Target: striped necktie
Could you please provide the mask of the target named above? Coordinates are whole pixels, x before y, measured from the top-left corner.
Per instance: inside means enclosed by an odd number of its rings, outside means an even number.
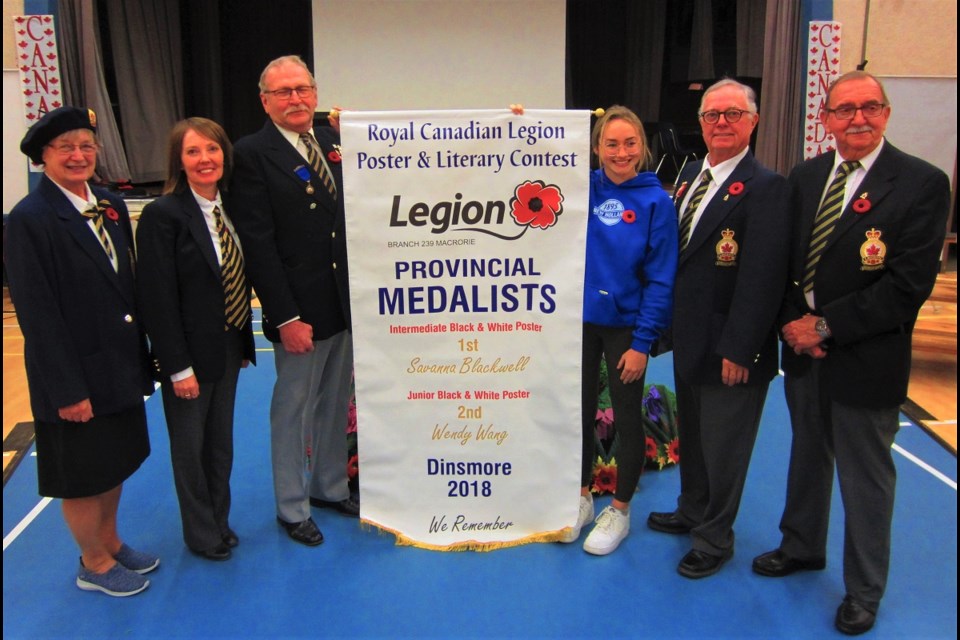
[[[802,284],[804,293],[812,291],[817,266],[819,262],[828,240],[842,214],[846,181],[849,174],[861,166],[857,160],[852,162],[844,162],[838,167],[835,177],[829,186],[816,216],[808,247]]]
[[[243,328],[248,320],[250,304],[244,271],[244,262],[238,247],[224,221],[219,206],[215,206],[213,210],[216,229],[220,242],[222,264],[221,268],[225,297],[225,311],[226,329],[233,327],[239,330]]]
[[[320,150],[314,138],[308,133],[300,133],[300,140],[304,144],[307,151],[307,157],[308,161],[315,172],[320,178],[324,186],[328,191],[333,199],[337,200],[337,190],[333,179],[326,167],[320,156]]]
[[[80,214],[86,218],[93,220],[95,230],[101,245],[104,249],[109,260],[113,265],[114,259],[114,254],[111,242],[103,223],[103,208],[98,206],[91,206]],[[117,270],[116,266],[113,270]]]
[[[694,215],[710,185],[712,178],[710,171],[706,170],[702,175],[699,183],[697,187],[694,191],[681,218],[679,234],[680,238],[680,251],[684,251],[689,242],[693,224]]]

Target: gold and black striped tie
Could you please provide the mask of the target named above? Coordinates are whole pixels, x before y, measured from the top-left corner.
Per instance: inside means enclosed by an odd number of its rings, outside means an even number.
[[[816,269],[828,240],[842,214],[846,182],[848,175],[860,166],[859,161],[844,162],[838,167],[835,177],[829,186],[815,218],[807,253],[802,284],[804,293],[812,292]]]
[[[320,156],[320,150],[314,138],[308,133],[301,133],[300,138],[307,151],[307,158],[311,166],[320,178],[324,186],[328,191],[333,199],[337,200],[337,190],[333,178],[330,174]]]
[[[707,170],[702,174],[701,179],[693,193],[681,218],[679,234],[680,236],[680,251],[684,251],[689,243],[694,215],[710,185],[712,178],[710,171]]]
[[[245,278],[243,258],[237,245],[224,222],[220,208],[216,206],[213,211],[217,233],[220,241],[222,263],[221,268],[225,297],[225,312],[226,328],[233,327],[239,330],[244,328],[248,319],[250,302]]]
[[[92,206],[81,213],[85,218],[92,219],[94,223],[94,227],[101,244],[104,249],[112,265],[113,261],[113,252],[112,245],[107,232],[103,224],[103,213],[104,209],[98,206]]]

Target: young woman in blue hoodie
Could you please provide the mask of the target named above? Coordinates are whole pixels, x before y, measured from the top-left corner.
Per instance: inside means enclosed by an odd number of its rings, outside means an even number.
[[[591,174],[584,289],[582,415],[583,445],[581,495],[578,522],[563,542],[577,541],[581,528],[594,519],[594,504],[589,490],[595,453],[594,431],[598,399],[601,358],[606,359],[611,400],[620,441],[617,485],[612,505],[604,508],[584,543],[584,551],[601,556],[613,552],[629,532],[629,504],[639,480],[645,455],[645,435],[642,420],[642,400],[646,367],[651,345],[670,322],[673,286],[678,256],[678,227],[674,206],[654,173],[642,170],[651,159],[642,124],[630,109],[614,105],[599,118],[592,131],[591,146],[601,166]]]

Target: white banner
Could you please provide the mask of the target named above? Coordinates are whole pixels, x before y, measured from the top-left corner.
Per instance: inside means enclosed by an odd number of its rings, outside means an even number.
[[[49,111],[63,106],[63,98],[60,80],[56,34],[54,28],[54,15],[25,15],[12,17],[16,46],[16,60],[19,71],[22,99],[25,121],[28,127],[33,124]],[[41,165],[34,165],[31,161],[30,170],[36,172],[42,171]]]
[[[827,91],[830,85],[840,74],[841,22],[811,21],[808,29],[807,71],[805,91],[805,106],[804,159],[809,159],[836,148],[833,136],[827,132],[820,119],[821,111],[827,107],[826,100]]]
[[[396,534],[399,543],[440,550],[487,549],[553,539],[577,520],[581,447],[580,407],[582,290],[589,168],[589,112],[532,110],[519,117],[506,110],[472,111],[345,112],[340,116],[354,342],[362,521]]]

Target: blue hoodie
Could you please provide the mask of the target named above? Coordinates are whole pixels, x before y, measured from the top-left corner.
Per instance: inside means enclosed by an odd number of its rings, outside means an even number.
[[[587,230],[583,321],[607,327],[634,327],[632,349],[647,354],[653,342],[670,323],[672,310],[672,294],[678,258],[678,226],[675,208],[655,174],[646,171],[619,185],[612,183],[601,168],[591,172],[590,193],[590,212]]]

